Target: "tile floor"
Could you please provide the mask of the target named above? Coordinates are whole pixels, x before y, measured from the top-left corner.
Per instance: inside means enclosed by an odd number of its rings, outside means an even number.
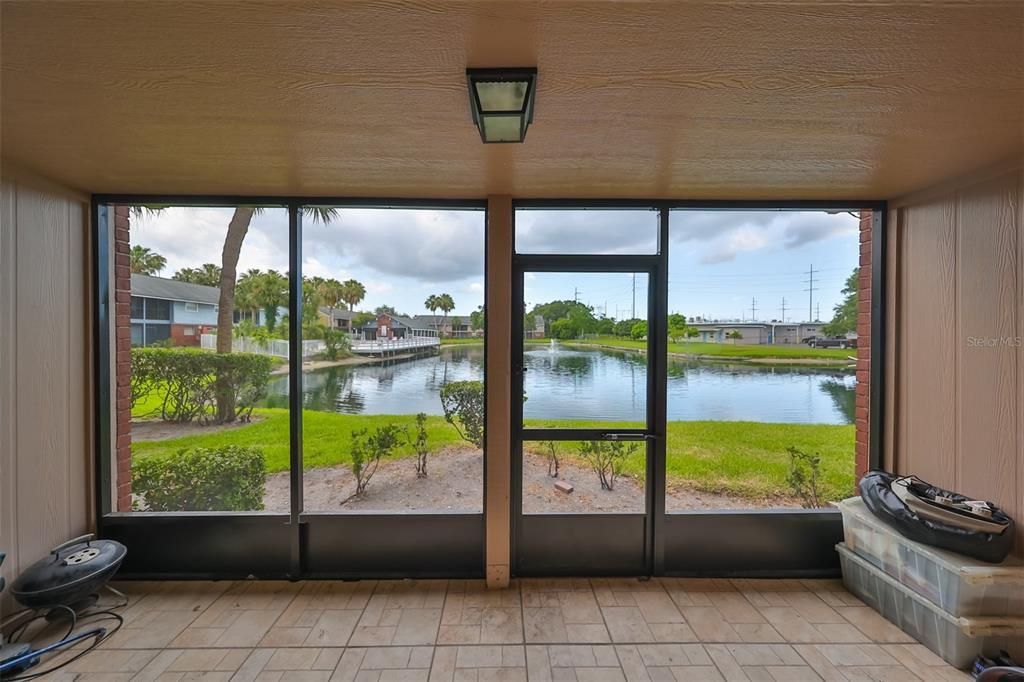
[[[839,581],[651,579],[525,579],[502,591],[487,591],[481,581],[243,582],[133,582],[117,586],[130,595],[123,628],[102,646],[48,679],[63,680],[335,680],[357,682],[684,682],[691,680],[969,680],[969,676],[952,668],[846,592]]]

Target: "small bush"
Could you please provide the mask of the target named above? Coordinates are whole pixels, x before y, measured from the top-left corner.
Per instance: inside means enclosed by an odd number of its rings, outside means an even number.
[[[376,428],[372,433],[365,429],[361,429],[352,433],[351,463],[351,470],[356,479],[356,490],[354,494],[345,500],[342,504],[364,493],[370,480],[376,471],[382,458],[390,454],[398,444],[399,429],[394,423]]]
[[[558,454],[558,446],[556,442],[552,441],[545,441],[540,444],[545,450],[548,461],[548,476],[554,478],[558,478],[560,467],[560,460]]]
[[[821,457],[818,453],[811,455],[791,446],[786,449],[790,457],[789,470],[786,481],[793,495],[801,500],[802,508],[822,508],[821,496],[818,485],[820,472]]]
[[[336,361],[341,354],[346,354],[350,347],[348,336],[345,332],[331,327],[324,326],[323,331],[323,338],[325,346],[324,356],[329,360]]]
[[[176,455],[165,457],[142,457],[132,461],[132,485],[134,493],[141,496],[147,511],[262,511],[266,471],[263,452],[258,448],[226,446],[219,448],[199,448],[179,451]]]
[[[165,421],[184,423],[196,421],[207,422],[216,418],[218,379],[232,397],[234,408],[230,418],[248,421],[255,405],[265,397],[274,360],[268,356],[250,353],[214,353],[196,348],[160,348],[149,347],[131,349],[131,396],[133,403],[156,391],[160,397],[159,417]]]
[[[407,427],[404,431],[405,439],[416,455],[416,474],[418,478],[425,478],[427,474],[426,464],[429,451],[428,438],[428,434],[426,426],[427,420],[427,415],[421,412],[416,415],[416,424],[415,431],[411,432]]]
[[[580,444],[580,454],[588,463],[598,476],[602,489],[610,491],[614,489],[615,480],[621,472],[624,460],[638,450],[640,444],[635,442],[609,441],[585,441]]]
[[[454,427],[462,438],[476,447],[482,449],[484,436],[484,384],[480,381],[449,382],[441,387],[440,396],[445,420]]]

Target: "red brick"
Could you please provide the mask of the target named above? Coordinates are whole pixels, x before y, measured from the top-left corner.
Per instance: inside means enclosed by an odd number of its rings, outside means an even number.
[[[122,434],[117,437],[116,443],[116,447],[120,453],[121,448],[130,448],[131,444],[131,438],[130,434]]]
[[[115,277],[119,279],[115,280],[120,282],[122,278],[128,281],[127,287],[130,288],[130,276],[131,274],[129,265],[115,265]]]
[[[115,253],[121,253],[128,254],[130,250],[128,242],[115,242]]]

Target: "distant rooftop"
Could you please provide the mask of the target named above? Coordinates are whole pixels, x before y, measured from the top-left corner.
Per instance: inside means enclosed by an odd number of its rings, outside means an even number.
[[[170,279],[139,274],[131,274],[131,292],[133,296],[158,299],[215,305],[219,303],[220,288],[178,281]]]

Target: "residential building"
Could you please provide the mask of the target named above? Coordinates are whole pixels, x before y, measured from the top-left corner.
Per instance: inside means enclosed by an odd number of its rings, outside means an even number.
[[[319,313],[322,323],[328,325],[333,328],[350,333],[353,331],[352,326],[352,319],[359,313],[342,308],[338,308],[320,307]]]
[[[437,330],[422,322],[417,322],[414,318],[386,313],[380,313],[377,317],[364,325],[353,330],[367,340],[390,339],[398,339],[415,336],[438,336]]]
[[[131,342],[132,346],[147,346],[156,343],[169,343],[176,346],[199,346],[201,334],[216,329],[219,297],[218,288],[147,275],[131,274],[131,300],[130,304]]]
[[[448,314],[447,319],[443,316],[436,316],[432,314],[418,314],[410,318],[413,325],[419,328],[436,330],[442,337],[464,338],[478,335],[482,336],[482,330],[473,330],[468,316]]]

